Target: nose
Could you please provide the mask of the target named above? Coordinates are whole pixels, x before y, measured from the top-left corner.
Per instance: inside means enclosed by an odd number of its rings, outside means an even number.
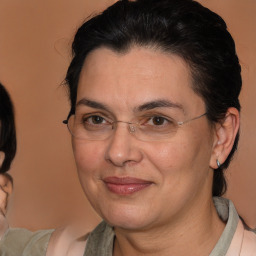
[[[119,123],[115,128],[114,134],[112,136],[109,140],[109,144],[107,148],[105,156],[106,160],[110,162],[114,165],[120,167],[124,166],[128,163],[137,163],[141,161],[143,157],[143,155],[141,149],[138,144],[140,143],[134,136],[131,131],[131,127],[127,127],[128,123]]]

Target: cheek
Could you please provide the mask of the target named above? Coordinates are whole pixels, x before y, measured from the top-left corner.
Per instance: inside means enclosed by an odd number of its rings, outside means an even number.
[[[178,146],[172,143],[166,143],[162,144],[155,144],[154,147],[147,147],[147,157],[154,170],[156,170],[159,178],[160,184],[164,185],[168,188],[174,188],[179,182],[184,164],[183,146],[181,145]]]
[[[73,148],[75,160],[77,167],[79,177],[82,182],[82,183],[89,179],[84,179],[84,177],[93,176],[97,176],[97,172],[98,168],[104,161],[104,147],[101,146],[103,145],[98,145],[101,143],[93,142],[86,142],[77,140],[73,140]]]
[[[182,165],[187,161],[189,161],[191,157],[189,153],[190,152],[192,153],[190,142],[189,144],[188,141],[180,140],[176,140],[171,142],[158,143],[154,143],[154,145],[148,146],[147,149],[147,156],[154,165],[160,170],[172,170],[172,169]]]
[[[181,136],[175,138],[172,142],[155,144],[153,147],[147,147],[147,156],[150,161],[154,166],[161,174],[164,183],[173,184],[173,186],[177,186],[181,183],[191,182],[197,180],[201,177],[204,178],[208,175],[209,166],[209,162],[211,154],[212,148],[212,141],[211,136],[208,131],[204,135],[200,134],[190,134],[189,136],[185,136],[181,134]]]

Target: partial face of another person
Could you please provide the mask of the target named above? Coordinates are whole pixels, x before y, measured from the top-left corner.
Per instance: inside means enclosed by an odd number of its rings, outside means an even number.
[[[189,67],[180,57],[149,48],[134,47],[126,53],[118,53],[106,48],[96,49],[87,56],[80,76],[77,95],[76,121],[81,124],[89,135],[85,138],[73,138],[74,155],[77,165],[79,177],[84,191],[97,213],[109,223],[117,227],[141,230],[176,222],[185,218],[189,214],[194,214],[202,202],[206,202],[211,198],[212,188],[212,170],[209,163],[213,155],[213,148],[216,141],[214,129],[205,116],[198,118],[179,126],[176,122],[183,122],[200,116],[206,112],[204,101],[192,90],[192,81]],[[136,125],[128,125],[129,122]]]
[[[5,153],[2,151],[0,151],[0,167],[1,167],[5,158]]]

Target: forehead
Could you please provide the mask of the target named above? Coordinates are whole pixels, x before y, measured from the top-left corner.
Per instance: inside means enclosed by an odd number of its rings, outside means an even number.
[[[190,105],[197,106],[202,104],[202,100],[194,92],[192,88],[192,81],[189,68],[185,61],[176,55],[162,52],[158,50],[135,47],[124,53],[118,53],[106,48],[101,48],[93,51],[87,57],[81,72],[78,86],[77,101],[81,100],[84,97],[118,107],[119,109],[131,107],[158,99],[165,99],[180,104],[184,105],[184,109],[190,108]]]

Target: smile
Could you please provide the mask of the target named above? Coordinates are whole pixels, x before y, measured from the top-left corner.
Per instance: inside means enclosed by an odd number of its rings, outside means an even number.
[[[103,180],[106,185],[106,186],[110,192],[120,195],[129,195],[142,190],[146,188],[152,184],[152,182],[135,178],[129,177],[108,177]]]

